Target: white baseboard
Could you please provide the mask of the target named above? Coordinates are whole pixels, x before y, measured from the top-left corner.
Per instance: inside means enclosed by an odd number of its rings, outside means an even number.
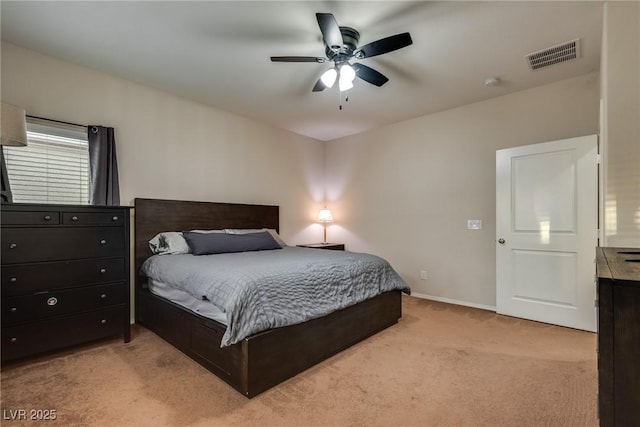
[[[459,300],[447,298],[412,292],[410,296],[414,297],[431,300],[458,305],[464,306],[486,310],[496,312],[496,307]]]

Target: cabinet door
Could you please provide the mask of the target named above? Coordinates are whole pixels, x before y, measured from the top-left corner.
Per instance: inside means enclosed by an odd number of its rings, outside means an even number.
[[[62,214],[63,218],[62,224],[67,225],[76,226],[89,225],[114,225],[123,226],[125,218],[123,212],[115,211],[113,212],[65,212]]]
[[[18,225],[55,225],[60,223],[60,213],[54,210],[46,211],[9,211],[3,210],[1,214],[1,222],[3,226]]]
[[[125,258],[101,258],[97,259],[69,260],[64,261],[6,265],[1,269],[2,297],[7,297],[56,289],[60,289],[111,282],[119,282],[127,280],[127,272],[125,272]]]
[[[22,322],[50,318],[57,316],[76,313],[125,304],[125,287],[123,283],[87,287],[64,290],[53,290],[22,296],[2,298],[2,325],[16,324]]]
[[[69,346],[118,334],[122,332],[125,307],[121,306],[113,308],[86,313],[73,316],[63,316],[13,327],[2,327],[2,347],[1,358],[3,362],[47,351],[51,351]]]
[[[615,411],[614,416],[616,425],[630,425],[640,419],[640,297],[640,287],[616,285],[614,289],[614,393]]]
[[[68,259],[76,259],[125,256],[125,233],[121,227],[84,227],[72,228],[53,227],[49,228],[2,228],[2,264],[9,264],[29,262],[54,261]]]

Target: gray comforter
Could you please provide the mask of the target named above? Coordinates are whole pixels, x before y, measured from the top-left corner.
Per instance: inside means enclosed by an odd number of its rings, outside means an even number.
[[[322,316],[385,292],[396,289],[411,293],[408,285],[403,281],[386,260],[370,254],[294,247],[287,247],[278,250],[195,256],[190,254],[182,255],[155,255],[146,260],[141,269],[146,276],[187,292],[199,299],[207,299],[227,314],[227,328],[220,344],[224,347],[238,342],[246,337],[268,329],[291,325]]]

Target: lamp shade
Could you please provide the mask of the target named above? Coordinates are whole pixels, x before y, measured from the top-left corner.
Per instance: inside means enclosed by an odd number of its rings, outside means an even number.
[[[333,222],[333,218],[330,210],[325,208],[325,209],[320,210],[317,217],[317,221],[325,223],[329,222]]]
[[[1,127],[0,145],[7,146],[23,146],[27,145],[25,110],[22,108],[2,102],[1,105],[0,129]]]

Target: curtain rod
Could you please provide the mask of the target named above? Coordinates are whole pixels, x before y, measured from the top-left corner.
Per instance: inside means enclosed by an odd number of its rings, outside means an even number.
[[[75,126],[81,127],[88,128],[88,125],[83,125],[69,122],[51,119],[37,116],[29,115],[27,113],[26,117],[36,119],[44,120],[57,123]]]

